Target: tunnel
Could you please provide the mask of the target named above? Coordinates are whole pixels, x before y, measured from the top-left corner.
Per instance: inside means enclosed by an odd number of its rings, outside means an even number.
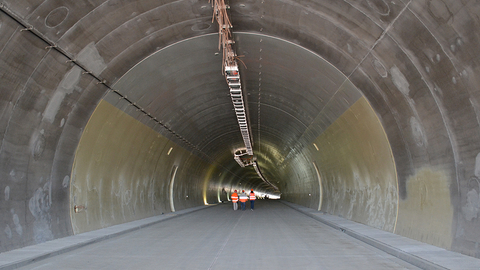
[[[222,72],[222,53],[219,47],[219,27],[213,19],[212,3],[206,0],[91,0],[65,1],[43,0],[2,0],[0,4],[0,145],[1,200],[0,253],[137,220],[201,206],[228,202],[234,190],[254,190],[258,195],[269,196],[468,256],[480,258],[480,108],[479,53],[480,5],[478,1],[456,0],[279,0],[227,0],[235,51],[239,65],[245,110],[255,166],[239,166],[234,154],[245,147],[228,87]]]

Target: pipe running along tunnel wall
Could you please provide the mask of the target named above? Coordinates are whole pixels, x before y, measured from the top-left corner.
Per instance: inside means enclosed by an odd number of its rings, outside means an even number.
[[[234,28],[235,50],[239,56],[246,106],[256,159],[265,178],[279,187],[283,199],[421,241],[480,258],[478,215],[480,204],[479,84],[475,76],[478,72],[478,15],[480,7],[475,1],[426,0],[422,1],[265,1],[232,1],[230,12]],[[254,189],[260,193],[276,193],[273,189],[259,178],[253,167],[240,168],[232,155],[243,143],[221,68],[216,27],[212,22],[212,10],[208,1],[71,1],[4,1],[0,5],[0,68],[1,72],[0,129],[1,214],[0,251],[10,250],[70,235],[199,205],[217,203],[235,189]]]

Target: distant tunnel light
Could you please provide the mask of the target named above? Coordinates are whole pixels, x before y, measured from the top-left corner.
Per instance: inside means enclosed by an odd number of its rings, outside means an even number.
[[[281,198],[279,194],[275,194],[260,192],[255,192],[256,196],[259,198],[272,199],[274,200],[279,199]]]
[[[317,151],[319,151],[319,150],[318,146],[314,143],[313,144]]]
[[[173,147],[171,147],[168,152],[167,155],[170,155],[171,151],[172,153]]]

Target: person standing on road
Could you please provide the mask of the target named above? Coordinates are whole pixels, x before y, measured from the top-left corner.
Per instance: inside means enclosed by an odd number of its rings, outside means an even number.
[[[254,204],[256,197],[254,192],[252,188],[251,191],[249,195],[250,204],[252,212],[254,209]]]
[[[238,201],[239,197],[238,196],[237,191],[236,189],[232,195],[231,194],[231,199],[233,203],[233,210],[235,210],[235,212],[238,208]]]
[[[241,206],[242,211],[245,211],[246,206],[246,202],[248,199],[248,197],[244,190],[242,190],[242,192],[239,196],[239,198]]]

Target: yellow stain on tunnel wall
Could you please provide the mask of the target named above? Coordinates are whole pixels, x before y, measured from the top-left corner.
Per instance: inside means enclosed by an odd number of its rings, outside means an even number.
[[[92,115],[87,124],[77,147],[72,172],[72,179],[70,189],[71,222],[74,234],[103,228],[122,223],[161,214],[170,211],[172,193],[169,189],[169,184],[176,161],[188,156],[193,163],[202,163],[201,159],[192,157],[188,151],[180,147],[176,147],[173,142],[106,101],[101,101]],[[180,210],[201,204],[201,192],[196,190],[201,183],[189,180],[196,175],[176,172],[175,186],[178,193],[187,191],[190,196],[187,201],[183,196],[175,201],[175,209]],[[83,212],[72,213],[76,204],[86,208]],[[169,151],[172,146],[175,150]]]
[[[390,144],[382,125],[375,112],[366,99],[362,97],[346,111],[319,136],[315,142],[319,149],[315,154],[320,175],[323,194],[321,206],[323,211],[348,218],[348,219],[387,231],[393,232],[395,228],[398,209],[398,186],[396,168]]]
[[[395,232],[400,235],[421,241],[426,243],[445,248],[450,248],[452,244],[452,231],[453,209],[450,198],[449,176],[441,170],[432,168],[422,168],[416,172],[416,174],[407,180],[407,196],[404,200],[400,200],[397,227]]]
[[[155,205],[160,194],[151,194],[158,182],[155,181],[156,173],[153,168],[156,168],[164,145],[168,143],[168,140],[107,102],[101,101],[86,126],[76,151],[72,172],[72,182],[70,193],[71,208],[78,203],[87,206],[87,210],[80,213],[71,215],[72,226],[75,234],[98,229],[125,222],[158,214],[163,211]]]

